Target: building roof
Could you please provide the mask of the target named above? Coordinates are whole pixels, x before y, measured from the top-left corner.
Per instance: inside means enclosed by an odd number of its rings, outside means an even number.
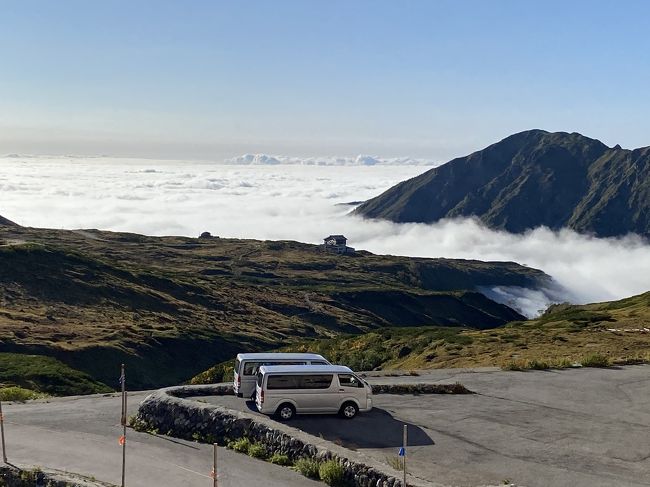
[[[324,238],[324,240],[334,239],[339,240],[337,239],[342,239],[347,240],[347,238],[343,235],[331,235],[329,236]]]
[[[274,373],[287,374],[296,373],[294,374],[310,373],[314,374],[325,373],[354,373],[349,367],[340,365],[271,365],[269,366],[265,365],[258,368],[258,373],[267,374]]]

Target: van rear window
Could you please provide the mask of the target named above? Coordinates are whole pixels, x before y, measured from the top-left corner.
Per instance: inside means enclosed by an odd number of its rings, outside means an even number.
[[[267,389],[271,390],[278,389],[328,389],[332,383],[333,375],[318,374],[316,375],[270,375],[267,380]]]
[[[259,362],[244,362],[243,373],[243,375],[248,376],[255,375],[258,367],[259,367]]]

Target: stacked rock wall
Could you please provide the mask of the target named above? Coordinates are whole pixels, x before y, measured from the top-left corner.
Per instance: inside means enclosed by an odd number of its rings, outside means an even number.
[[[154,392],[141,403],[136,418],[136,422],[146,427],[171,436],[225,445],[231,440],[247,438],[252,442],[263,444],[269,456],[277,453],[287,455],[293,462],[303,457],[322,461],[331,459],[335,460],[343,466],[347,483],[356,487],[402,487],[402,481],[396,478],[397,472],[392,475],[378,469],[388,470],[388,467],[370,466],[371,461],[365,462],[348,458],[356,452],[345,455],[340,447],[332,444],[332,449],[325,445],[323,440],[317,445],[307,440],[308,435],[285,425],[280,425],[264,418],[218,406],[180,398],[191,396],[232,394],[232,387],[223,385],[209,386],[183,386],[164,389]]]

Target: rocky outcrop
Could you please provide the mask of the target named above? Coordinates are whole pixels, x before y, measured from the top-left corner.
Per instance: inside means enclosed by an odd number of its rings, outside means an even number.
[[[294,462],[302,457],[322,461],[333,459],[344,468],[346,481],[351,485],[358,487],[402,487],[402,482],[397,478],[400,474],[386,465],[381,465],[357,452],[350,451],[335,444],[308,434],[284,424],[278,423],[268,418],[183,398],[191,396],[232,394],[232,387],[227,385],[209,385],[205,386],[184,386],[162,389],[151,394],[140,404],[135,422],[140,425],[171,436],[225,445],[231,440],[246,438],[253,442],[262,444],[270,455],[277,453],[285,455]],[[434,487],[431,483],[413,478],[408,481],[409,486]]]

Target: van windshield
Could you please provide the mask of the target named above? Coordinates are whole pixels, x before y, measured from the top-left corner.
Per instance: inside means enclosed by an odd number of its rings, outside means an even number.
[[[339,382],[342,387],[349,387],[360,388],[364,387],[363,382],[359,378],[352,374],[338,374]]]
[[[262,387],[263,375],[260,371],[257,375],[257,382],[256,380],[257,386]]]
[[[239,370],[240,364],[240,360],[238,359],[236,359],[234,368],[234,372],[237,374],[240,374],[240,368]]]

